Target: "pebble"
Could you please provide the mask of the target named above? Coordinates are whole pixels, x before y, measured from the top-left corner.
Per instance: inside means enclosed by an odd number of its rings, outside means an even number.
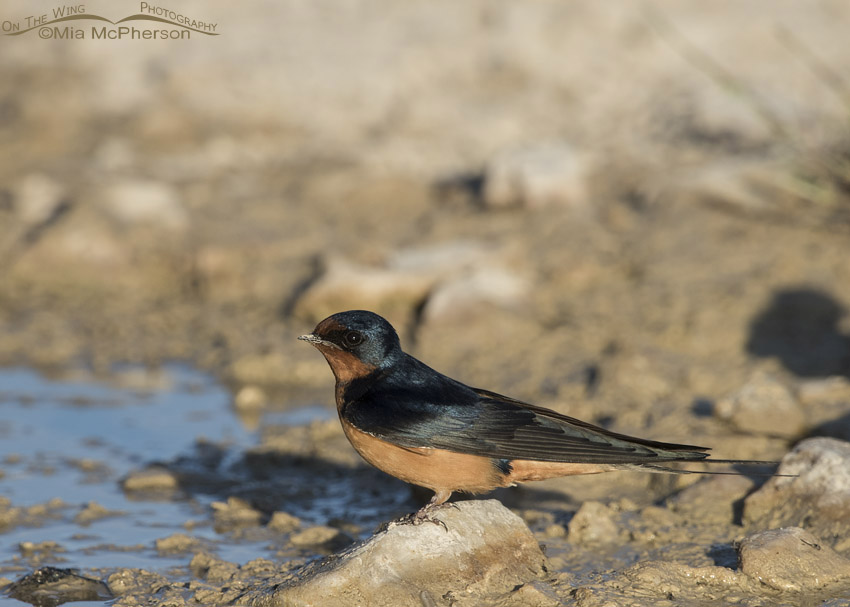
[[[264,390],[255,385],[245,385],[236,394],[234,398],[234,405],[237,411],[244,412],[252,412],[262,410],[267,404],[268,398]]]
[[[583,545],[612,543],[619,539],[619,527],[615,517],[619,519],[617,513],[607,505],[596,501],[585,501],[568,524],[568,539],[571,543]]]
[[[149,224],[175,231],[181,231],[189,227],[189,216],[176,189],[169,184],[158,181],[133,179],[126,179],[107,185],[102,192],[102,204],[107,213],[122,223],[132,226],[139,224]]]
[[[66,194],[60,184],[48,176],[40,173],[32,173],[23,177],[18,183],[15,189],[14,204],[17,217],[22,224],[29,227],[45,223],[57,212]]]
[[[517,207],[534,208],[557,204],[576,208],[587,204],[589,197],[590,164],[588,157],[575,147],[564,142],[553,142],[536,144],[507,150],[495,156],[485,169],[483,192],[483,202],[489,208],[496,209]]]
[[[800,526],[831,542],[843,542],[850,536],[850,443],[831,438],[818,437],[804,440],[784,457],[776,474],[792,476],[774,476],[762,487],[745,500],[743,522],[761,530],[786,526]]]
[[[177,489],[179,485],[179,481],[173,472],[160,466],[151,466],[145,469],[130,472],[121,482],[123,490],[131,492],[136,491],[169,491]]]
[[[813,590],[837,582],[850,579],[850,560],[839,555],[812,534],[798,527],[792,527],[765,531],[749,536],[740,542],[738,549],[741,572],[777,590],[790,591]]]
[[[125,512],[110,510],[95,502],[90,502],[79,512],[75,515],[74,520],[77,524],[86,525],[94,521],[104,518],[115,516],[123,515]]]
[[[214,526],[216,530],[220,532],[241,527],[247,527],[258,526],[262,518],[262,513],[252,507],[249,503],[242,499],[235,497],[229,497],[226,502],[213,502],[211,506],[213,510]]]
[[[290,542],[295,546],[301,548],[311,548],[323,552],[332,552],[340,549],[350,544],[353,540],[338,529],[331,527],[318,525],[306,528],[302,531],[293,534],[290,538]]]
[[[272,514],[270,521],[267,526],[273,530],[282,533],[288,533],[293,531],[301,526],[301,519],[283,511],[277,511]]]
[[[155,539],[155,546],[158,553],[163,554],[169,554],[192,551],[200,545],[199,539],[180,533],[176,533],[169,536],[162,538]]]
[[[804,410],[790,389],[774,377],[762,372],[756,372],[745,385],[732,395],[718,402],[713,410],[717,417],[731,423],[738,430],[760,434],[790,438],[800,436],[807,429],[807,422]]]

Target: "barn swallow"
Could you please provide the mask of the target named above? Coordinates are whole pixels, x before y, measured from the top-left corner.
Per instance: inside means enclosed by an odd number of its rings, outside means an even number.
[[[374,313],[360,310],[337,313],[320,322],[312,333],[298,337],[316,347],[324,355],[335,377],[335,400],[344,433],[358,453],[371,465],[406,482],[430,489],[436,494],[415,516],[430,521],[427,511],[446,502],[454,491],[478,494],[524,482],[625,469],[671,472],[682,472],[662,466],[666,463],[703,461],[708,457],[709,448],[661,442],[623,435],[559,413],[486,390],[474,388],[439,373],[402,350],[397,332],[388,321]],[[707,460],[711,463],[775,463],[737,460]]]

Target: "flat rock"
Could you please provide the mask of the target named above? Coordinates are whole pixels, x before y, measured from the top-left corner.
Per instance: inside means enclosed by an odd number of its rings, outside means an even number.
[[[176,490],[180,484],[173,472],[161,466],[154,465],[143,469],[130,472],[121,482],[123,489],[129,492],[168,492]]]
[[[287,585],[256,591],[251,604],[261,606],[296,606],[319,605],[326,607],[356,605],[396,607],[449,604],[447,597],[461,604],[475,604],[477,599],[491,602],[513,596],[529,583],[540,581],[547,573],[546,559],[532,533],[521,519],[495,500],[461,502],[436,511],[432,516],[444,524],[399,525],[392,524],[366,541],[303,569]],[[538,588],[533,592],[527,591],[510,602],[514,605],[537,604],[547,593]]]
[[[772,477],[764,486],[746,499],[744,511],[744,522],[757,528],[766,529],[788,526],[801,526],[811,531],[840,550],[850,548],[848,540],[850,536],[850,443],[836,439],[819,437],[803,441],[784,457],[777,471],[779,475],[794,475]]]
[[[483,190],[483,199],[486,206],[492,208],[526,207],[531,208],[557,204],[578,207],[586,204],[589,197],[589,163],[587,157],[574,147],[564,142],[550,142],[509,149],[495,156],[486,168]]]
[[[597,544],[613,543],[618,540],[620,530],[618,526],[619,516],[612,508],[602,503],[594,501],[588,501],[583,503],[579,509],[570,521],[568,527],[568,538],[571,543],[592,545]]]
[[[120,222],[127,225],[146,224],[167,229],[181,231],[189,226],[189,216],[177,190],[169,184],[160,181],[127,179],[117,181],[106,186],[102,192],[101,201],[102,206],[107,213]]]
[[[741,572],[777,590],[795,591],[813,590],[834,583],[850,579],[850,560],[839,555],[813,535],[798,527],[762,531],[741,541],[738,548]]]
[[[799,436],[805,431],[807,424],[804,410],[790,389],[775,378],[766,373],[758,372],[735,393],[717,403],[714,412],[717,417],[729,422],[739,430],[755,433],[789,438]]]
[[[516,308],[526,301],[530,287],[527,278],[510,264],[505,251],[485,243],[465,240],[455,240],[424,247],[404,248],[392,252],[379,262],[368,264],[357,263],[345,258],[331,256],[323,261],[324,271],[300,296],[294,308],[295,315],[312,322],[317,322],[334,313],[349,309],[364,309],[373,310],[384,316],[399,329],[409,323],[416,310],[424,304],[423,313],[429,319],[462,314],[482,303],[505,308]]]

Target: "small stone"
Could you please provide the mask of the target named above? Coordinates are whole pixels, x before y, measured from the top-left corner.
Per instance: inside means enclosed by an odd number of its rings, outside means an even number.
[[[67,551],[60,544],[54,541],[47,541],[36,543],[26,541],[20,543],[18,546],[20,552],[23,556],[28,557],[38,554],[41,555],[49,555]]]
[[[747,495],[755,487],[755,482],[746,476],[730,475],[719,475],[708,477],[684,489],[667,500],[668,504],[676,513],[693,516],[698,516],[700,520],[732,523],[735,517],[735,505]]]
[[[268,402],[268,398],[265,392],[257,386],[253,385],[246,385],[239,390],[234,398],[234,406],[238,412],[258,411],[264,408]]]
[[[615,517],[619,518],[611,508],[604,504],[594,501],[584,502],[568,524],[568,539],[571,543],[580,544],[602,544],[616,542],[619,537],[619,529]]]
[[[813,590],[840,581],[850,579],[850,561],[834,552],[831,548],[806,531],[797,527],[764,531],[748,537],[741,541],[738,548],[741,572],[777,590],[794,591]]]
[[[239,568],[237,564],[222,560],[205,552],[202,552],[195,555],[190,562],[189,567],[193,574],[200,579],[210,582],[220,582],[228,580],[232,578]]]
[[[354,309],[374,310],[395,324],[403,325],[416,308],[422,303],[437,280],[437,276],[427,272],[414,272],[384,267],[374,267],[357,264],[344,259],[332,258],[326,262],[326,270],[318,280],[311,285],[299,299],[295,308],[295,315],[315,323],[330,315],[343,310]]]
[[[281,511],[277,511],[273,513],[267,526],[273,530],[282,533],[288,533],[293,531],[301,526],[301,522],[300,519],[286,512]]]
[[[322,551],[332,552],[348,545],[352,542],[352,539],[338,529],[325,526],[313,526],[294,534],[290,537],[290,541],[294,546],[302,548],[313,548]]]
[[[112,574],[107,578],[107,583],[110,590],[114,595],[119,596],[130,593],[149,593],[154,589],[161,588],[168,585],[168,581],[164,576],[151,572],[140,569],[123,568]]]
[[[76,514],[74,520],[77,524],[84,525],[90,524],[92,522],[104,518],[122,515],[125,512],[119,511],[112,511],[95,502],[90,502],[85,508]]]
[[[784,526],[800,526],[810,530],[825,540],[836,540],[850,536],[850,443],[836,439],[819,437],[804,440],[783,458],[776,475],[745,500],[744,523],[763,529]]]
[[[192,551],[200,545],[199,539],[180,533],[176,533],[164,538],[159,538],[155,540],[155,546],[157,551],[161,554],[168,554]]]
[[[588,158],[571,145],[561,142],[540,144],[506,151],[493,158],[485,169],[483,200],[486,206],[495,209],[500,208],[523,207],[531,208],[557,204],[579,207],[588,203],[589,195],[589,176],[591,165]]]
[[[130,472],[122,481],[122,486],[125,491],[172,491],[178,488],[179,482],[176,476],[169,470],[160,466],[152,466],[141,470]]]
[[[312,604],[334,607],[345,605],[369,605],[373,607],[420,607],[424,604],[442,604],[448,592],[458,595],[471,604],[497,604],[524,584],[539,581],[547,576],[546,559],[533,535],[521,519],[495,500],[458,502],[453,506],[436,510],[431,515],[445,525],[426,522],[418,525],[393,524],[368,540],[331,557],[303,568],[292,581],[282,586],[256,589],[257,597],[267,604],[305,605]],[[546,594],[538,588],[531,596],[537,598]]]
[[[115,598],[106,584],[99,580],[81,575],[70,569],[62,569],[54,567],[43,567],[26,575],[9,585],[5,590],[6,594],[21,601],[35,605],[49,604],[56,605],[68,602],[89,601],[105,601]]]
[[[502,267],[482,266],[470,273],[442,283],[434,289],[428,298],[422,315],[429,321],[480,314],[480,304],[488,304],[510,309],[518,309],[527,301],[530,288],[529,282],[516,273]]]
[[[741,389],[731,396],[718,402],[714,410],[716,416],[733,424],[737,429],[748,432],[791,438],[801,435],[807,428],[805,412],[789,388],[768,374],[757,372]]]
[[[214,525],[217,531],[227,530],[242,527],[258,526],[262,518],[262,513],[255,509],[247,501],[234,497],[229,497],[226,502],[213,502],[212,506],[214,513]]]
[[[56,212],[63,200],[64,194],[62,187],[50,177],[39,173],[27,174],[16,186],[15,207],[17,217],[24,225],[29,227],[47,222]]]
[[[189,217],[176,189],[169,184],[157,181],[135,180],[122,180],[107,186],[103,193],[103,204],[108,213],[118,220],[129,225],[150,224],[174,230],[182,230],[188,227]]]

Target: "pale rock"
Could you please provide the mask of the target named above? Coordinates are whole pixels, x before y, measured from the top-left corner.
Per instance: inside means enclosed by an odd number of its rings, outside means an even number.
[[[292,535],[289,541],[295,546],[301,548],[311,548],[323,552],[329,552],[343,548],[351,543],[352,539],[338,529],[332,527],[317,525],[305,529]]]
[[[242,499],[235,497],[229,497],[226,502],[213,502],[212,505],[215,530],[222,531],[242,527],[247,527],[258,526],[262,518],[262,513],[252,507],[249,503]]]
[[[107,213],[117,220],[127,225],[148,224],[176,231],[187,229],[189,222],[189,216],[177,191],[173,186],[159,181],[132,179],[125,179],[105,186],[102,193],[102,204]]]
[[[61,185],[48,176],[40,173],[31,173],[22,178],[17,185],[14,198],[16,215],[18,219],[23,225],[30,227],[41,224],[47,221],[56,213],[64,198],[65,193]]]
[[[553,604],[552,595],[533,584],[545,577],[547,569],[546,559],[532,533],[519,517],[494,500],[460,502],[435,511],[432,516],[444,524],[426,523],[418,525],[391,524],[371,538],[325,560],[307,566],[289,583],[258,590],[250,602],[257,606],[308,606],[339,607],[351,605],[369,605],[373,607],[416,607],[439,603],[447,596],[464,605],[493,604],[507,599],[530,583],[527,600],[520,598],[506,605]]]
[[[253,412],[263,409],[267,404],[268,398],[264,390],[258,386],[252,385],[245,385],[236,394],[234,398],[234,405],[237,411],[244,412],[249,411]]]
[[[809,532],[797,527],[763,531],[748,537],[740,542],[738,549],[741,572],[777,590],[792,591],[811,591],[841,581],[850,579],[850,560],[839,555]]]
[[[486,206],[492,208],[526,207],[530,208],[541,207],[553,204],[567,205],[579,208],[587,204],[589,196],[589,175],[592,162],[575,147],[562,142],[536,144],[507,150],[495,156],[485,169],[483,199]]]
[[[176,476],[169,470],[161,466],[151,466],[144,469],[130,472],[121,482],[122,488],[126,491],[172,491],[178,488],[179,482]]]
[[[275,531],[282,533],[288,533],[293,531],[301,526],[301,519],[283,511],[275,511],[272,515],[267,526]]]
[[[804,440],[784,457],[776,474],[789,476],[773,476],[765,485],[745,499],[744,522],[756,528],[766,529],[784,526],[800,526],[812,531],[824,540],[835,544],[850,535],[850,443],[836,439],[819,437]]]
[[[807,422],[805,412],[790,389],[771,375],[761,372],[756,372],[745,385],[732,395],[718,402],[715,407],[714,412],[717,417],[729,422],[739,430],[761,434],[791,438],[801,435],[807,427]]]
[[[594,501],[588,501],[583,503],[568,524],[568,539],[571,543],[585,545],[613,543],[618,540],[619,536],[618,516],[616,512],[607,505]]]

